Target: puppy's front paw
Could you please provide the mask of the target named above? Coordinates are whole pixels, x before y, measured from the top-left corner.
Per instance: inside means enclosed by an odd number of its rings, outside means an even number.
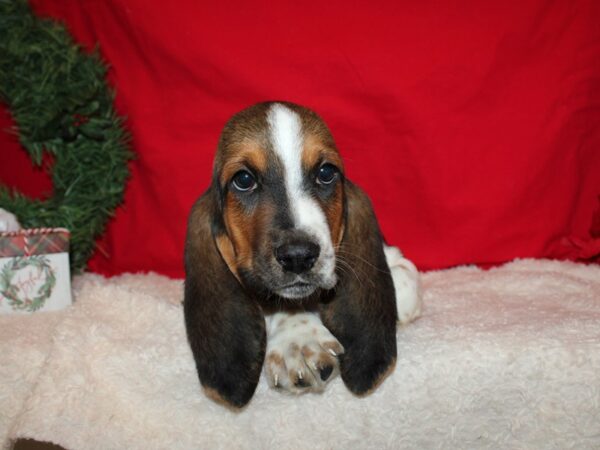
[[[313,392],[322,391],[327,383],[339,373],[339,367],[338,356],[344,352],[343,347],[322,323],[317,315],[312,313],[298,313],[294,314],[278,313],[272,317],[267,342],[265,365],[265,370],[270,386],[294,393]]]

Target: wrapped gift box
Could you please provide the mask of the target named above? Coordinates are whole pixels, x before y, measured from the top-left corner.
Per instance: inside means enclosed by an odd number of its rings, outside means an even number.
[[[68,230],[60,228],[53,229],[30,229],[0,233],[0,313],[28,313],[36,311],[49,311],[62,309],[72,304],[69,261],[69,242],[70,234]]]

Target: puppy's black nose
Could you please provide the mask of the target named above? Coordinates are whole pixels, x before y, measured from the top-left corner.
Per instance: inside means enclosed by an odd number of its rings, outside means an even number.
[[[311,242],[296,242],[294,243],[287,243],[280,246],[275,250],[275,256],[277,260],[282,267],[284,271],[300,274],[309,270],[313,267],[320,253],[320,246]]]

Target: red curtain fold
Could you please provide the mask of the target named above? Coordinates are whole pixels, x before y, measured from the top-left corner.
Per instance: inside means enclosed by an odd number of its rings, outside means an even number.
[[[187,212],[209,182],[214,151],[221,128],[230,115],[253,102],[274,99],[294,101],[316,109],[329,124],[346,163],[349,176],[370,194],[387,241],[400,247],[422,270],[468,263],[493,264],[519,257],[551,257],[592,260],[599,254],[598,234],[589,234],[600,188],[600,2],[592,0],[553,0],[437,2],[194,2],[39,0],[32,2],[37,14],[62,19],[79,42],[89,49],[97,44],[110,67],[109,80],[117,88],[116,104],[132,131],[135,159],[125,201],[102,239],[89,267],[104,274],[149,270],[180,277]],[[31,193],[48,189],[47,179],[32,177],[12,137],[2,133],[0,179]]]

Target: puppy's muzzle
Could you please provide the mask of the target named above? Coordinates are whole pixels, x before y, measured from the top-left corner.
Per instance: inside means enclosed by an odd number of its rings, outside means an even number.
[[[311,270],[318,258],[320,253],[320,246],[316,243],[304,240],[297,240],[282,244],[275,249],[275,258],[285,272],[291,272],[299,275],[307,272]]]

